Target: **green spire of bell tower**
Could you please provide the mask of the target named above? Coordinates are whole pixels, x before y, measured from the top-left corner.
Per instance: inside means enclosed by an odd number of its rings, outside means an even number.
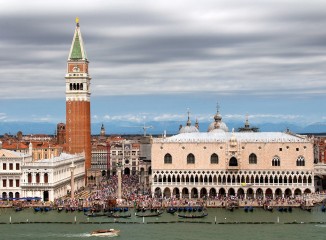
[[[68,59],[71,60],[87,60],[87,57],[83,42],[80,30],[79,24],[79,20],[80,19],[76,18],[76,27],[74,36],[71,47],[70,53]]]

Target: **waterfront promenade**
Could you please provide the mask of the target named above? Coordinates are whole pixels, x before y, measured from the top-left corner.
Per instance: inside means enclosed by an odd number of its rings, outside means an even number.
[[[220,196],[190,199],[186,198],[179,199],[176,197],[152,197],[150,190],[143,187],[139,182],[139,176],[130,176],[124,175],[122,179],[122,200],[116,200],[117,196],[117,177],[113,176],[108,179],[103,178],[98,185],[91,186],[75,193],[74,199],[71,199],[69,194],[52,202],[44,202],[35,200],[25,201],[20,201],[0,200],[0,208],[20,207],[27,208],[47,206],[53,208],[63,207],[68,208],[73,208],[77,209],[82,207],[104,209],[109,207],[109,200],[114,200],[115,206],[122,207],[150,209],[168,208],[172,206],[177,207],[186,207],[199,206],[207,208],[224,208],[232,204],[238,207],[244,207],[248,206],[259,207],[263,207],[267,205],[274,207],[280,206],[285,207],[289,206],[294,207],[299,207],[303,205],[308,206],[313,206],[316,204],[322,204],[326,197],[326,193],[314,193],[301,196],[281,198],[282,197],[270,198],[245,198],[242,196]]]

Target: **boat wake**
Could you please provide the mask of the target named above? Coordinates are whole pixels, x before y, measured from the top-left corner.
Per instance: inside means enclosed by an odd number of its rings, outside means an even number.
[[[66,238],[85,238],[92,237],[90,233],[77,233],[75,234],[62,234],[61,237]]]
[[[97,237],[105,237],[103,236],[96,236],[92,235],[89,233],[78,233],[80,234],[76,233],[78,234],[62,234],[61,233],[60,238],[82,238]],[[107,237],[117,237],[114,235],[110,236],[104,236]],[[57,235],[56,235],[56,236],[60,237]]]
[[[325,228],[326,226],[324,223],[323,225],[321,224],[317,225],[314,226],[316,227],[320,227]]]

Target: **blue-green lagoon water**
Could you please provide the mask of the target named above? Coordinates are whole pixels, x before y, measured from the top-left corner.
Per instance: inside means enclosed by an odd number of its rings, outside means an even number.
[[[299,209],[293,209],[292,213],[281,213],[275,210],[271,213],[260,209],[255,209],[254,212],[244,212],[243,209],[238,209],[233,212],[228,211],[224,209],[208,209],[208,216],[202,219],[181,219],[175,214],[173,215],[165,213],[159,217],[147,218],[139,218],[135,216],[133,210],[131,210],[132,216],[130,219],[114,219],[106,217],[88,218],[82,213],[76,212],[71,213],[51,211],[46,213],[34,213],[33,209],[26,209],[20,212],[16,212],[12,209],[0,209],[0,239],[12,240],[21,239],[27,240],[32,239],[45,239],[49,240],[56,239],[98,239],[99,237],[90,236],[90,232],[97,229],[103,229],[112,228],[121,230],[120,236],[113,238],[124,239],[152,239],[156,240],[165,239],[185,239],[189,240],[210,239],[219,239],[228,240],[239,239],[243,240],[250,239],[294,239],[298,240],[305,239],[326,239],[326,213],[322,212],[317,207],[311,212],[303,211]]]

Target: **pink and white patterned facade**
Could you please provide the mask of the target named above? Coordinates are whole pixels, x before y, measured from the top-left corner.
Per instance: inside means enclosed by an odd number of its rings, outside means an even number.
[[[219,195],[234,195],[248,197],[283,197],[299,195],[314,192],[314,179],[313,144],[311,140],[305,136],[297,135],[287,132],[239,132],[212,131],[208,132],[201,132],[183,133],[170,137],[153,139],[152,150],[152,191],[154,195],[175,196],[179,197],[194,198],[208,196],[213,197]]]

